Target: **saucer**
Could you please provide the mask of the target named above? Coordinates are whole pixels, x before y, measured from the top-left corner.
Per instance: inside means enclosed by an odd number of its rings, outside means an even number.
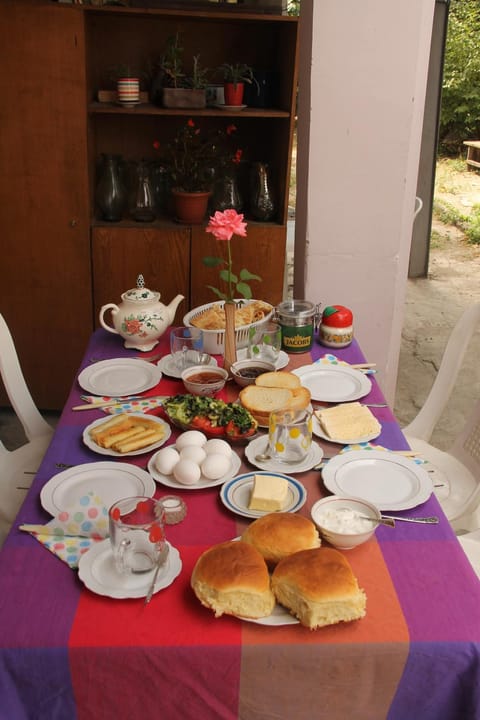
[[[245,454],[250,463],[260,469],[265,471],[278,472],[298,473],[310,470],[321,462],[323,455],[323,449],[313,441],[309,451],[305,459],[297,463],[292,463],[286,464],[274,459],[259,461],[255,460],[256,455],[266,452],[268,445],[268,438],[263,435],[252,440],[245,448]]]
[[[229,111],[237,112],[242,110],[246,108],[248,106],[244,104],[231,106],[233,105],[220,104],[216,104],[215,107],[222,110]]]
[[[109,539],[94,544],[86,553],[80,557],[78,575],[87,588],[97,594],[107,596],[115,599],[136,598],[142,598],[147,595],[155,570],[142,574],[121,574],[117,572]],[[164,567],[160,569],[155,583],[154,594],[169,586],[179,574],[182,568],[182,564],[178,550],[168,543],[169,553]]]
[[[182,371],[177,368],[174,362],[171,354],[165,356],[158,361],[157,365],[161,372],[170,377],[177,379],[181,379],[181,375]],[[205,367],[218,365],[217,360],[212,356],[209,363],[205,365]]]

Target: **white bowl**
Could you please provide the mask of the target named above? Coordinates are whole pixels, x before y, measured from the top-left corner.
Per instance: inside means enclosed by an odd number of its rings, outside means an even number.
[[[223,354],[224,350],[224,330],[208,330],[202,328],[203,332],[203,348],[206,353],[213,354]],[[261,320],[236,328],[235,332],[236,348],[240,349],[248,346],[249,340],[249,332],[251,327],[257,327],[271,319],[274,309],[272,305],[271,311],[264,316]],[[183,321],[183,326],[193,326],[192,321],[206,310],[216,305],[224,306],[224,301],[219,301],[208,303],[193,309],[184,316]],[[235,299],[236,304],[245,305],[254,302],[254,300]]]
[[[275,365],[269,362],[252,359],[247,359],[245,360],[237,361],[231,365],[230,369],[234,379],[237,384],[242,387],[246,387],[248,385],[254,384],[257,376],[266,372],[270,372],[275,371]],[[249,374],[248,371],[252,371]]]
[[[323,538],[336,548],[346,550],[354,548],[370,539],[378,526],[381,515],[378,509],[373,504],[358,498],[341,497],[334,495],[317,501],[311,508],[311,517]],[[372,523],[368,520],[358,520],[352,512],[356,514],[372,518]],[[353,521],[357,524],[362,524],[363,528],[348,530]]]
[[[214,395],[221,390],[224,386],[228,377],[228,372],[222,368],[214,366],[197,365],[185,369],[181,374],[181,378],[186,389],[190,393],[195,395],[208,396]],[[204,379],[203,382],[200,378],[201,375]],[[207,381],[207,376],[212,379]],[[195,375],[198,378],[195,380]]]

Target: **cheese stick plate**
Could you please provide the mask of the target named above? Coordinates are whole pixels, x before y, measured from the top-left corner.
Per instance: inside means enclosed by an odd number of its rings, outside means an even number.
[[[106,507],[125,497],[138,496],[153,497],[156,487],[154,480],[145,470],[131,464],[109,461],[91,462],[69,468],[53,476],[43,487],[40,494],[40,499],[42,507],[53,516],[70,507],[76,505],[80,498],[92,491],[102,499]]]
[[[220,498],[226,508],[239,515],[252,518],[258,518],[268,513],[265,511],[249,510],[249,506],[250,498],[253,487],[255,475],[267,475],[286,479],[288,482],[288,493],[286,505],[281,512],[296,512],[303,506],[306,500],[307,494],[305,487],[298,481],[294,478],[277,472],[261,472],[257,471],[243,474],[231,479],[224,484],[220,491]]]
[[[148,445],[137,450],[132,450],[128,452],[118,452],[112,448],[106,448],[102,447],[94,441],[90,435],[90,431],[94,428],[102,424],[107,422],[107,418],[103,417],[93,422],[86,427],[83,432],[83,441],[86,446],[93,451],[99,454],[122,458],[125,457],[143,454],[159,448],[168,440],[171,434],[171,427],[167,422],[157,416],[141,413],[128,413],[128,418],[138,418],[146,421],[152,424],[152,428],[159,427],[162,431],[162,435],[160,439]]]

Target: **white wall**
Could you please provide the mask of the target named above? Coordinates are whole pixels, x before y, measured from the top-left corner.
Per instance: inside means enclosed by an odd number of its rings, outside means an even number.
[[[435,0],[302,0],[297,168],[297,191],[295,257],[295,296],[324,304],[342,303],[354,312],[355,333],[369,361],[377,362],[380,372],[378,377],[388,401],[393,405],[396,381],[411,238],[430,44]]]

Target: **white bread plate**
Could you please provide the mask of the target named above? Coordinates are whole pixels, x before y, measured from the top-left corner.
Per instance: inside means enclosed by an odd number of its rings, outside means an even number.
[[[209,354],[222,354],[224,351],[224,339],[225,331],[222,329],[209,330],[203,329],[204,342],[203,351]],[[248,346],[250,328],[254,327],[258,327],[272,318],[274,309],[271,305],[271,311],[266,314],[261,320],[236,328],[235,334],[237,350]],[[224,306],[224,301],[219,300],[215,302],[205,304],[193,309],[184,316],[183,321],[183,325],[187,327],[194,326],[192,321],[206,311],[216,305]],[[256,302],[255,300],[235,299],[234,302],[238,305],[242,306]]]

